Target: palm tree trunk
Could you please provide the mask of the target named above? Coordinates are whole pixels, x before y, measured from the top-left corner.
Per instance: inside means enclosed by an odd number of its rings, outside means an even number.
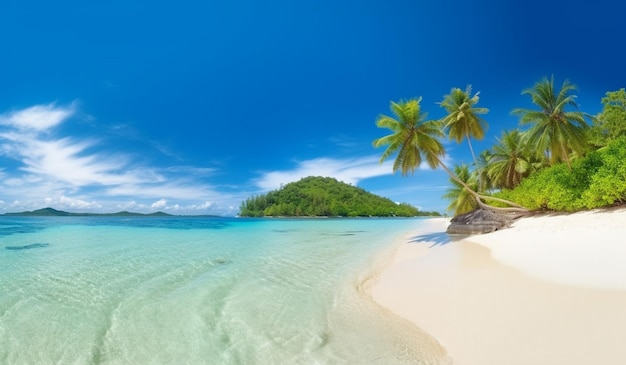
[[[468,144],[471,154],[473,158],[474,164],[476,166],[478,165],[476,156],[475,155],[470,139],[470,136],[468,131],[466,134],[466,139],[467,137]]]
[[[454,180],[462,186],[474,197],[481,208],[497,212],[528,212],[528,209],[511,201],[495,197],[487,196],[478,193],[472,190],[465,182],[460,179],[450,170],[447,167],[437,156],[436,158],[438,163],[450,176]],[[494,207],[486,204],[481,200],[491,200],[500,202],[511,206],[507,208],[498,207]]]
[[[561,142],[561,147],[562,153],[569,170],[571,171],[572,169],[568,153],[567,152],[564,144],[562,143]]]

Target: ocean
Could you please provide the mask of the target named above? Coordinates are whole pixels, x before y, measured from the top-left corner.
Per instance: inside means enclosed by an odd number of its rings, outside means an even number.
[[[271,219],[164,217],[4,217],[0,218],[0,364],[382,364],[438,364],[433,338],[418,328],[380,307],[371,300],[362,287],[384,256],[393,251],[394,243],[421,223],[424,219]]]

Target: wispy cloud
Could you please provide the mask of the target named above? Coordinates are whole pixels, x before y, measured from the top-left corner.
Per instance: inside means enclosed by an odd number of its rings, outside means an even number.
[[[279,188],[281,185],[296,181],[308,176],[315,176],[332,177],[349,184],[357,185],[361,181],[365,179],[392,174],[393,161],[392,159],[379,163],[380,156],[366,156],[355,158],[319,158],[296,162],[296,166],[290,170],[263,172],[261,176],[252,182],[262,190],[273,190]],[[424,160],[419,170],[431,170]],[[442,160],[447,165],[452,162],[449,156],[445,156]]]
[[[339,135],[334,135],[329,138],[329,141],[337,146],[347,148],[352,148],[357,146],[361,144],[352,137],[348,135],[342,134],[337,134]]]
[[[43,131],[59,124],[75,113],[75,103],[67,107],[57,107],[54,103],[46,105],[38,105],[21,110],[8,113],[4,115],[0,116],[0,125],[9,126],[19,130]]]
[[[74,107],[58,107],[53,104],[40,106],[35,106],[0,117],[0,124],[9,127],[0,134],[0,138],[4,141],[2,151],[9,157],[19,160],[23,163],[21,170],[37,176],[44,177],[48,180],[64,182],[79,187],[92,184],[109,185],[136,183],[145,179],[145,173],[134,169],[127,170],[128,165],[127,157],[120,155],[88,153],[89,149],[96,145],[96,141],[90,140],[79,141],[69,138],[55,138],[48,135],[51,129],[74,115]]]
[[[5,201],[12,201],[10,207],[39,208],[43,204],[65,208],[74,208],[84,210],[95,210],[105,208],[106,202],[117,201],[116,206],[125,205],[119,199],[129,198],[144,200],[138,203],[133,200],[131,206],[147,210],[168,208],[182,210],[186,208],[194,210],[209,209],[227,211],[233,210],[226,197],[200,179],[216,172],[213,168],[190,166],[143,166],[136,163],[131,155],[121,151],[112,152],[98,139],[56,136],[56,127],[76,116],[76,105],[62,106],[48,103],[0,115],[0,156],[17,162],[17,166],[10,170],[6,168],[1,170],[0,197]],[[6,207],[10,204],[2,203],[0,207]]]
[[[152,203],[151,207],[154,209],[162,209],[167,206],[167,202],[165,199],[161,199],[157,201],[153,203]]]
[[[253,181],[255,185],[264,190],[273,190],[279,188],[281,184],[286,184],[308,176],[317,176],[332,177],[349,184],[357,185],[360,180],[378,176],[391,174],[391,162],[385,162],[380,165],[378,156],[368,156],[364,157],[340,159],[332,158],[319,158],[297,162],[296,168],[289,170],[265,172],[257,179]]]

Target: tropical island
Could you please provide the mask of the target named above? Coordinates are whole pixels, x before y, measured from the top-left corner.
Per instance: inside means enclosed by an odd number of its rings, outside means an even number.
[[[263,194],[249,198],[240,205],[240,216],[245,217],[395,217],[440,216],[438,212],[424,212],[406,203],[396,203],[390,200],[368,192],[361,188],[350,185],[329,177],[315,177],[311,176],[285,185],[279,189]]]

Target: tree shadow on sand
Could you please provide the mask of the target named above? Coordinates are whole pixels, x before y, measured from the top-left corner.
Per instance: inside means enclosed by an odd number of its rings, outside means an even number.
[[[431,248],[437,246],[442,246],[455,241],[452,237],[445,232],[436,232],[432,233],[414,236],[409,239],[408,243],[417,244],[429,243],[432,244],[428,247]]]

